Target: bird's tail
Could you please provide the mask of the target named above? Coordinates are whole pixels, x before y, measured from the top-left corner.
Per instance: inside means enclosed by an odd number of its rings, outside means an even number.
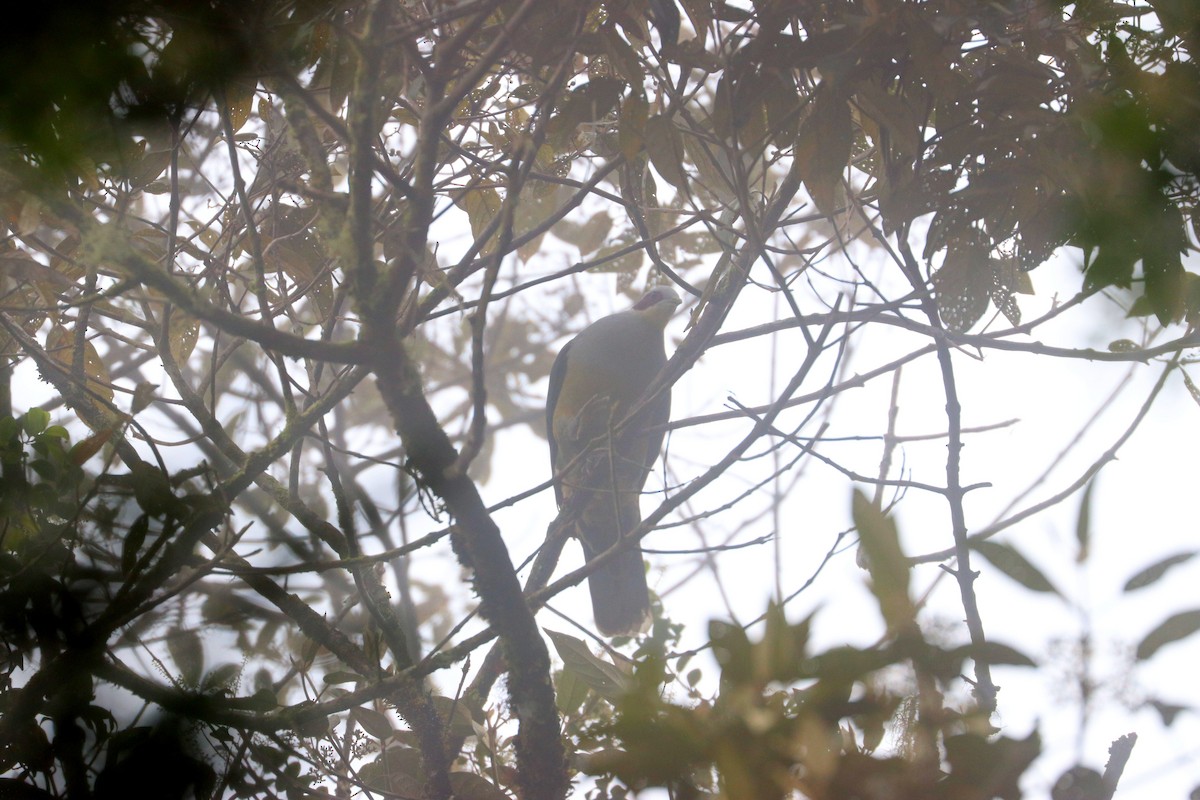
[[[650,615],[648,590],[641,549],[637,542],[630,542],[590,575],[588,579],[596,625],[607,636],[636,634],[644,630]],[[619,532],[627,532],[636,526],[640,520],[638,497],[634,496],[620,500],[620,519],[611,504],[603,502],[593,505],[585,512],[579,526],[581,541],[587,562],[616,544]]]
[[[650,615],[648,590],[641,551],[635,547],[619,553],[591,574],[588,579],[596,625],[605,636],[634,635],[644,630]]]

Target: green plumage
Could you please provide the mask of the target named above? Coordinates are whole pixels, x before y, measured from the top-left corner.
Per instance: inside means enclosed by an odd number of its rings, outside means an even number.
[[[609,549],[641,522],[640,495],[659,451],[670,412],[670,392],[665,390],[645,405],[622,431],[615,430],[629,415],[666,362],[662,330],[680,300],[670,289],[660,288],[649,291],[632,309],[599,320],[580,333],[560,353],[552,369],[547,406],[547,430],[553,470],[561,475],[554,485],[559,506],[566,506],[578,492],[587,492],[576,520],[576,530],[588,561]],[[640,547],[634,541],[588,576],[597,627],[607,635],[631,634],[642,630],[649,613],[649,600]]]

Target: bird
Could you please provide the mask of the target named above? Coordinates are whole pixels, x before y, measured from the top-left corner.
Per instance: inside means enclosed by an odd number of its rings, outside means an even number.
[[[562,510],[577,493],[586,492],[587,496],[573,504],[575,536],[580,540],[587,563],[606,551],[641,522],[640,495],[660,449],[672,406],[669,389],[665,389],[641,407],[625,427],[615,430],[630,414],[666,363],[664,328],[682,300],[668,285],[650,288],[630,309],[597,320],[574,337],[558,354],[551,371],[546,410],[546,422],[556,501]],[[640,547],[634,542],[590,573],[588,580],[596,626],[606,636],[633,635],[645,630],[649,620],[649,596]]]

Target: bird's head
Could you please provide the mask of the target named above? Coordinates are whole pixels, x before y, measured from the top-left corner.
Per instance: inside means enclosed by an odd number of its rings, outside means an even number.
[[[632,307],[631,311],[657,324],[659,328],[664,327],[676,309],[682,302],[679,296],[670,286],[661,285],[652,288]]]

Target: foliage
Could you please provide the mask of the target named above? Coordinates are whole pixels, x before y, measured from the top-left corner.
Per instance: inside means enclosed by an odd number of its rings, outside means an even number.
[[[8,232],[0,246],[2,535],[0,606],[5,643],[0,724],[5,789],[31,796],[118,796],[153,775],[162,796],[346,796],[371,789],[410,797],[555,798],[574,790],[612,798],[645,785],[668,785],[679,796],[1016,798],[1041,742],[992,728],[1000,703],[990,668],[1035,662],[988,637],[974,587],[981,569],[1071,605],[1077,599],[1018,544],[992,537],[1084,490],[1133,433],[1195,340],[1200,283],[1185,267],[1200,233],[1198,29],[1184,3],[937,0],[804,3],[690,0],[392,2],[388,0],[45,3],[0,42],[0,199]],[[789,337],[787,355],[736,381],[762,404],[676,417],[662,490],[635,539],[666,523],[686,527],[701,543],[693,573],[711,572],[769,538],[790,547],[791,507],[784,485],[811,463],[859,487],[841,533],[821,523],[830,553],[793,594],[777,587],[759,633],[731,617],[699,635],[665,596],[649,633],[600,658],[579,638],[540,630],[587,569],[552,579],[563,542],[521,539],[537,512],[523,447],[503,444],[539,421],[555,342],[599,307],[595,292],[662,281],[691,295],[691,321],[656,389],[690,378],[731,348],[752,368],[775,336]],[[1047,497],[985,524],[967,512],[961,379],[966,354],[1004,351],[1108,365],[1155,364],[1162,372],[1125,434]],[[843,549],[853,530],[880,620],[877,644],[814,645],[810,620],[788,622],[788,606]],[[1108,352],[1021,337],[1096,299],[1117,302],[1145,324],[1143,341],[1118,340]],[[936,470],[892,463],[921,445],[896,434],[902,370],[929,366],[916,396],[944,410]],[[965,626],[934,636],[912,568],[938,562],[953,581]],[[1066,252],[1082,262],[1079,284],[1032,320],[1021,316],[1033,269]],[[1144,662],[1200,629],[1196,610],[1180,610],[1150,629],[1135,650]],[[893,380],[885,432],[842,408],[851,389]],[[896,520],[930,496],[937,513],[916,512],[940,551],[909,557]],[[1192,558],[1189,550],[1143,568],[1125,588],[1140,592]],[[1124,761],[1113,756],[1097,790],[1111,797]],[[502,503],[483,499],[517,475],[528,482]],[[1079,513],[1077,564],[1087,562],[1088,515]],[[695,656],[711,651],[720,670],[713,686]],[[1154,696],[1166,725],[1187,709]],[[869,441],[867,458],[840,446]]]

